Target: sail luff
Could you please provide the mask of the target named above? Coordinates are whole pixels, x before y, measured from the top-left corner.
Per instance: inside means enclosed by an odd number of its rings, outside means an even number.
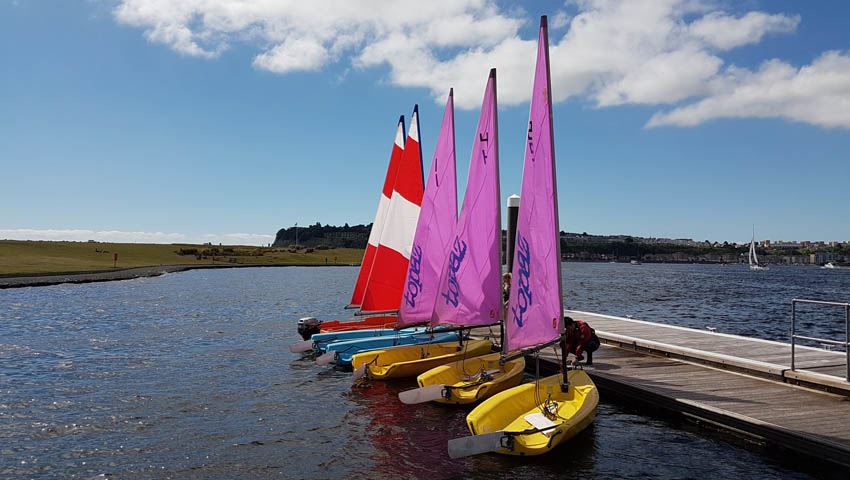
[[[453,90],[450,90],[430,169],[411,251],[411,255],[405,279],[398,323],[399,327],[429,322],[434,308],[441,273],[457,221],[457,196],[453,96]]]
[[[563,279],[561,275],[561,251],[559,217],[559,208],[557,182],[557,164],[555,154],[554,140],[553,109],[550,95],[548,105],[550,144],[550,151],[552,166],[552,184],[555,227],[554,233],[557,256],[558,310],[561,314],[559,317],[559,332],[563,331]],[[547,88],[548,93],[552,91],[551,84],[548,30],[547,16],[541,16],[541,27],[543,31],[545,64]]]

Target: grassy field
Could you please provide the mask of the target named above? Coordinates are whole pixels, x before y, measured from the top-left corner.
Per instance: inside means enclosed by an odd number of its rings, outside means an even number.
[[[18,275],[113,270],[113,255],[118,254],[117,268],[166,265],[233,264],[285,265],[294,264],[351,264],[361,262],[363,249],[337,249],[308,251],[302,248],[296,251],[292,249],[243,246],[223,246],[172,244],[143,244],[0,240],[0,275]]]

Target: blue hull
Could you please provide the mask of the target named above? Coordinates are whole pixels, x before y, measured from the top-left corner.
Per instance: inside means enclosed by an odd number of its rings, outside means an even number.
[[[402,335],[407,335],[424,332],[425,327],[407,328],[396,331],[390,328],[374,329],[356,330],[315,334],[311,338],[314,342],[313,350],[324,353],[328,345],[335,342],[340,342],[360,339]]]
[[[445,332],[432,335],[427,333],[410,334],[396,337],[395,336],[377,337],[331,343],[327,345],[326,351],[336,353],[335,362],[338,365],[350,365],[352,356],[358,353],[403,345],[412,345],[430,343],[438,343],[454,341],[458,340],[459,332]]]

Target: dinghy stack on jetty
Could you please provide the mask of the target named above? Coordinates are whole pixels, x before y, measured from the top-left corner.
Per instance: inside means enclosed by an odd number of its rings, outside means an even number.
[[[300,320],[299,331],[305,340],[291,346],[292,352],[318,352],[317,363],[351,364],[355,382],[368,387],[368,382],[394,378],[416,377],[419,388],[399,393],[401,403],[479,404],[466,417],[471,436],[448,441],[448,454],[453,458],[489,452],[513,455],[540,455],[569,440],[592,422],[598,402],[597,388],[583,371],[569,368],[565,354],[557,194],[546,16],[541,18],[523,170],[522,187],[510,293],[506,306],[502,299],[501,238],[497,90],[496,69],[489,72],[470,161],[468,180],[459,217],[457,205],[453,93],[450,89],[437,144],[424,190],[418,111],[415,107],[405,139],[404,118],[400,120],[375,220],[349,307],[359,309],[358,315],[371,315],[364,320],[323,322],[310,318]],[[537,366],[540,353],[553,349],[562,369],[559,374],[543,378],[535,367],[533,381],[521,385],[528,358]],[[497,348],[492,338],[469,339],[470,329],[498,325],[502,334]]]

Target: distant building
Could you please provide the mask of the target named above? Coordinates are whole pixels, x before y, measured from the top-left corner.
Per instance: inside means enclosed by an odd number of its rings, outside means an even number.
[[[838,260],[837,255],[831,252],[817,252],[809,255],[810,259],[810,263],[820,265],[831,262],[834,262]]]
[[[805,248],[803,242],[787,241],[776,241],[770,243],[770,247],[774,249],[791,250],[797,250]]]

